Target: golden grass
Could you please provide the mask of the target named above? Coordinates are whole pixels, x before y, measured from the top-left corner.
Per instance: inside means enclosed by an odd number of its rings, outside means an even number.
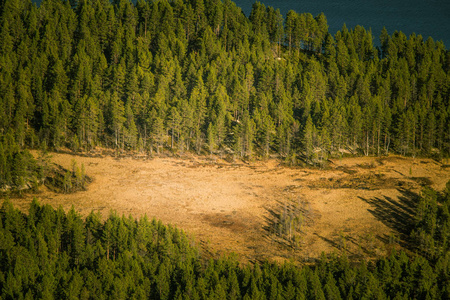
[[[423,182],[432,183],[432,188],[443,189],[450,176],[450,169],[441,167],[440,163],[427,159],[412,159],[393,156],[381,159],[369,157],[336,159],[327,170],[281,167],[276,160],[248,164],[230,163],[217,159],[213,165],[210,160],[191,156],[183,158],[155,158],[150,160],[126,158],[73,156],[69,154],[52,153],[54,163],[68,168],[74,157],[79,165],[85,164],[86,172],[94,181],[89,185],[88,190],[66,195],[58,194],[41,187],[39,194],[11,200],[17,207],[26,210],[33,196],[37,197],[42,204],[60,205],[67,210],[73,205],[84,217],[92,210],[99,211],[106,218],[112,209],[121,214],[139,217],[145,214],[175,225],[193,235],[206,254],[217,255],[235,252],[243,262],[267,259],[277,261],[294,258],[303,261],[311,261],[320,256],[321,252],[344,252],[356,258],[369,258],[386,254],[390,249],[404,246],[406,228],[414,203],[414,196],[419,193]],[[283,243],[267,227],[284,203],[293,200],[301,202],[305,221],[300,234],[299,247],[295,249]]]

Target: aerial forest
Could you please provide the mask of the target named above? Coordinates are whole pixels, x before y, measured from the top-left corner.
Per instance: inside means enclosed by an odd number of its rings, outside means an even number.
[[[349,156],[384,156],[393,153],[401,156],[433,158],[438,161],[450,157],[450,52],[441,41],[415,34],[408,36],[399,31],[374,33],[360,25],[350,29],[345,26],[334,35],[329,32],[325,15],[291,11],[283,16],[278,9],[255,2],[248,16],[231,0],[45,0],[38,6],[30,0],[0,0],[0,196],[22,196],[22,190],[36,191],[44,183],[51,192],[66,194],[85,190],[92,180],[84,165],[73,159],[69,169],[51,163],[51,152],[92,153],[102,148],[115,155],[180,156],[186,153],[248,162],[275,158],[290,166],[324,166],[330,158]],[[433,190],[425,181],[408,208],[408,224],[402,224],[401,245],[392,248],[386,256],[353,258],[343,253],[327,253],[314,260],[254,261],[243,263],[234,254],[206,255],[198,240],[181,230],[154,218],[119,215],[112,210],[108,217],[94,211],[84,217],[75,209],[54,208],[35,199],[26,207],[15,208],[14,200],[2,199],[0,206],[0,299],[450,299],[450,180],[442,191]],[[300,208],[286,206],[273,228],[279,236],[294,240],[293,227],[300,227]]]
[[[74,208],[65,213],[61,207],[56,210],[49,205],[41,205],[35,200],[30,204],[27,214],[15,209],[9,200],[4,201],[0,209],[0,298],[5,299],[337,299],[448,299],[450,295],[449,238],[450,231],[450,181],[445,191],[441,193],[425,188],[415,211],[414,227],[411,233],[411,247],[408,251],[417,253],[412,255],[404,251],[392,251],[390,255],[373,261],[352,262],[346,255],[325,254],[313,264],[300,266],[294,262],[276,263],[265,261],[242,266],[233,255],[210,260],[202,255],[194,239],[175,227],[165,225],[155,219],[120,216],[113,212],[104,222],[100,214],[92,212],[83,220]]]
[[[1,0],[0,8],[0,164],[8,153],[21,153],[22,149],[39,148],[58,150],[89,151],[97,147],[154,154],[163,152],[226,155],[236,159],[264,159],[270,156],[278,157],[291,164],[320,164],[328,158],[346,155],[385,155],[391,153],[412,156],[448,157],[450,150],[450,53],[441,42],[414,34],[407,37],[401,31],[374,33],[360,26],[348,28],[344,25],[334,36],[329,33],[326,16],[290,11],[284,16],[277,10],[256,1],[248,17],[230,0],[149,1],[139,0],[134,4],[129,0],[101,0],[83,1],[43,0],[39,8],[29,0]]]

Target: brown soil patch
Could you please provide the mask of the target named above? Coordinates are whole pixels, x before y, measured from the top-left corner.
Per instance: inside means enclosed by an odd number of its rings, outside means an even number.
[[[407,241],[407,227],[413,211],[415,198],[423,183],[431,183],[433,188],[441,190],[450,178],[450,168],[444,168],[436,161],[424,159],[407,159],[394,156],[379,159],[367,157],[333,160],[327,170],[282,167],[274,160],[249,164],[231,163],[217,159],[213,163],[209,160],[196,157],[144,159],[76,156],[53,153],[53,162],[69,169],[71,160],[75,158],[79,165],[84,164],[87,173],[93,180],[87,190],[68,195],[58,194],[44,188],[36,195],[42,204],[60,205],[67,210],[73,205],[84,217],[92,210],[101,212],[105,218],[112,209],[121,214],[139,217],[145,214],[175,225],[193,235],[206,254],[219,255],[235,251],[241,261],[251,261],[267,259],[279,261],[292,258],[307,261],[315,260],[323,252],[344,252],[353,257],[372,257],[386,254],[391,248],[404,246]],[[268,228],[287,201],[299,201],[305,221],[301,230],[298,248],[279,241]],[[26,211],[33,195],[18,199],[12,199],[13,203]]]

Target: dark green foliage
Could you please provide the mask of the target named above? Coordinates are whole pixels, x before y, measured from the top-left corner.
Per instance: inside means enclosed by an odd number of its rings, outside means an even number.
[[[450,215],[449,211],[450,207],[450,181],[449,181],[445,190],[441,193],[435,191],[430,188],[425,188],[423,191],[417,206],[415,220],[415,227],[411,235],[421,253],[425,256],[431,259],[441,258],[447,255],[450,249]]]
[[[56,166],[51,163],[51,157],[46,150],[46,145],[44,142],[37,158],[34,158],[32,154],[27,150],[22,150],[20,146],[16,143],[11,131],[0,139],[0,193],[5,194],[16,192],[20,193],[25,190],[30,190],[34,191],[42,184],[57,192],[62,192],[67,193],[81,190],[85,190],[87,185],[91,180],[86,174],[84,163],[79,167],[74,159],[72,162],[72,170],[66,170],[60,166]]]
[[[391,298],[442,299],[449,296],[450,276],[448,262],[448,251],[436,252],[432,261],[420,256],[409,256],[404,252],[394,253],[375,262],[350,263],[346,256],[325,255],[313,266],[297,266],[291,263],[275,264],[266,262],[242,266],[233,257],[207,260],[201,257],[192,239],[176,228],[164,225],[155,219],[150,220],[145,216],[138,220],[112,213],[106,221],[101,221],[101,216],[93,212],[83,220],[73,207],[67,214],[60,207],[57,211],[48,205],[41,206],[35,199],[31,204],[27,215],[20,212],[7,199],[0,208],[0,295],[1,299],[36,298],[132,298],[171,299],[179,298],[206,299],[381,299]],[[428,191],[424,193],[424,209],[418,209],[419,216],[426,212],[436,212],[433,202],[433,192]],[[422,222],[418,226],[429,232],[433,227]],[[441,247],[442,242],[438,236],[435,245]],[[444,200],[448,202],[448,190]]]
[[[41,164],[26,150],[22,150],[15,142],[15,140],[10,133],[2,138],[0,136],[0,192],[18,191],[37,188],[39,184],[43,181],[45,170],[45,164]]]
[[[19,148],[46,145],[51,149],[69,148],[75,151],[88,151],[97,146],[113,147],[119,150],[134,150],[160,153],[170,148],[172,152],[194,151],[200,154],[224,153],[241,158],[264,158],[275,152],[292,165],[300,160],[312,164],[322,163],[330,156],[341,156],[343,151],[368,155],[382,155],[393,151],[405,155],[449,156],[450,151],[450,83],[449,52],[442,43],[414,35],[407,37],[400,31],[389,35],[385,29],[381,34],[381,50],[373,46],[373,33],[359,26],[349,30],[345,25],[334,37],[329,34],[326,16],[290,11],[285,17],[275,8],[256,2],[248,19],[232,1],[137,1],[135,6],[130,0],[112,1],[44,1],[38,8],[29,1],[6,0],[2,3],[0,32],[0,137],[10,132]],[[2,178],[8,176],[18,185],[23,173],[19,154],[17,169],[11,174],[1,173]],[[3,158],[0,152],[0,167]]]
[[[87,186],[92,180],[86,173],[83,163],[80,168],[77,164],[76,160],[72,159],[70,171],[58,165],[51,164],[49,155],[44,153],[38,159],[37,163],[39,172],[41,175],[39,182],[36,184],[43,184],[52,191],[59,193],[71,193],[79,191],[86,190]]]

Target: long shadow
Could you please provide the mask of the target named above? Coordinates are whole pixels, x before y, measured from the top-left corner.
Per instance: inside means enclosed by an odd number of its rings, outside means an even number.
[[[312,218],[312,214],[309,207],[306,203],[302,202],[296,202],[291,200],[282,202],[283,201],[278,200],[275,208],[265,208],[269,214],[264,217],[265,225],[263,229],[265,232],[265,237],[268,241],[273,242],[278,244],[284,248],[292,248],[292,243],[286,239],[285,234],[278,232],[278,227],[282,221],[282,216],[283,212],[291,214],[292,213],[296,215],[301,214],[303,218],[303,224],[305,225],[310,222]]]
[[[280,207],[282,207],[281,201],[278,201],[278,206],[276,211],[272,209],[266,208],[267,212],[269,212],[269,215],[264,217],[266,224],[263,228],[265,232],[265,238],[271,242],[275,242],[280,245],[284,248],[289,248],[290,246],[288,242],[277,235],[277,231],[276,229],[279,219],[280,221],[281,212]]]
[[[335,241],[320,235],[316,233],[313,234],[315,235],[321,239],[328,243],[333,247],[339,250],[341,250],[343,248],[339,243]]]
[[[402,194],[396,199],[387,196],[381,197],[377,197],[369,199],[361,197],[358,197],[375,208],[369,210],[370,213],[385,225],[398,232],[398,243],[403,247],[412,250],[414,247],[410,238],[410,234],[414,224],[415,209],[419,199],[419,195],[413,192],[403,189],[397,189]],[[389,238],[377,235],[378,239],[386,242]]]

